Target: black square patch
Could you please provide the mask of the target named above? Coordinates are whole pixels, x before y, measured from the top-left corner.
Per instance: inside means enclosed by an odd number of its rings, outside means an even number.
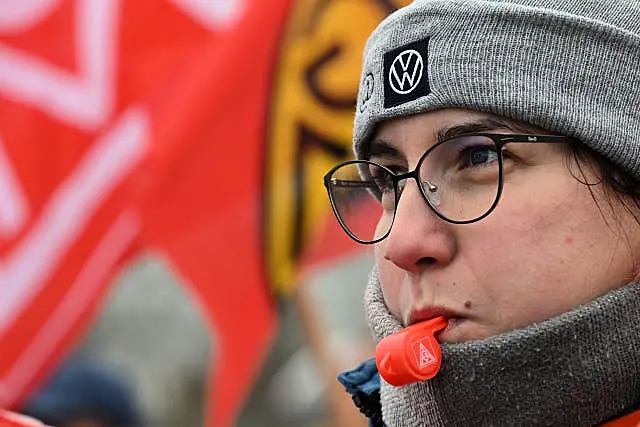
[[[429,39],[427,38],[403,46],[390,51],[384,54],[384,73],[383,77],[384,85],[384,107],[388,108],[397,106],[429,94],[430,90],[428,74],[428,45]]]

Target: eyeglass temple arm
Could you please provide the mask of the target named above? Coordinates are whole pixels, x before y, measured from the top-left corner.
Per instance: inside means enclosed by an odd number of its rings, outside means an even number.
[[[499,137],[499,141],[503,143],[534,143],[538,142],[543,143],[560,143],[577,142],[578,140],[574,138],[564,136],[552,135],[521,134],[510,134],[507,136]]]
[[[350,180],[330,179],[331,184],[337,187],[350,188],[375,188],[378,186],[372,181]]]

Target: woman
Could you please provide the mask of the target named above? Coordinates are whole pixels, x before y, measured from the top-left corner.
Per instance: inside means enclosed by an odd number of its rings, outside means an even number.
[[[640,367],[640,17],[640,1],[543,0],[419,0],[388,17],[372,34],[366,46],[354,128],[354,148],[358,161],[337,165],[324,179],[335,212],[345,231],[357,241],[374,244],[376,262],[365,296],[365,311],[378,344],[377,359],[339,377],[373,425],[402,426],[510,426],[533,425],[567,426],[620,425],[640,425]]]

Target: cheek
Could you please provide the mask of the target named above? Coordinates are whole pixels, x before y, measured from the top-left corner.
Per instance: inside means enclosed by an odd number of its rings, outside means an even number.
[[[483,299],[495,312],[502,329],[506,330],[532,323],[566,311],[608,290],[619,280],[618,267],[613,265],[606,266],[609,257],[604,261],[602,254],[615,252],[617,238],[607,228],[587,188],[570,179],[554,187],[541,186],[539,182],[537,188],[524,188],[520,194],[508,194],[501,202],[498,209],[484,221],[460,234],[461,243],[467,250],[466,254],[467,264],[482,287]],[[527,196],[544,193],[544,197]]]
[[[389,261],[384,259],[383,252],[384,241],[376,245],[375,250],[375,259],[378,270],[381,287],[387,308],[398,319],[402,319],[402,309],[403,305],[406,301],[406,296],[404,291],[402,271]]]

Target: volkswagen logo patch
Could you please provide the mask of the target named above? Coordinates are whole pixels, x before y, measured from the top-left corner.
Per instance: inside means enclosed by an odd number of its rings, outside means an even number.
[[[422,77],[424,66],[422,58],[418,52],[412,49],[408,49],[396,56],[391,65],[389,73],[389,83],[393,91],[401,95],[407,94],[413,91],[418,85]]]
[[[428,39],[425,39],[397,48],[384,54],[384,107],[388,108],[400,105],[426,95],[430,93],[429,81],[427,73],[428,43]]]

